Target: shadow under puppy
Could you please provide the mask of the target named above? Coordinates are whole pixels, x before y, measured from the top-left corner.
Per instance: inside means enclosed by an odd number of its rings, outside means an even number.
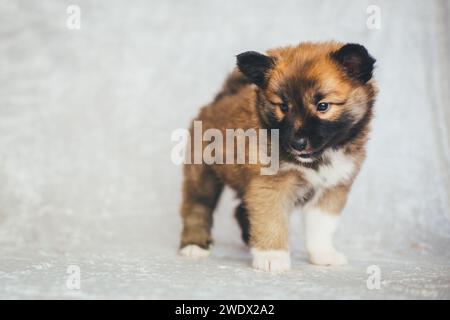
[[[253,257],[253,268],[275,272],[290,270],[290,259],[288,241],[288,214],[296,207],[300,207],[305,216],[305,230],[306,246],[311,263],[319,265],[341,265],[347,263],[346,257],[335,249],[332,239],[342,210],[355,177],[358,173],[365,157],[365,147],[368,137],[376,93],[376,89],[372,75],[375,60],[361,44],[323,43],[307,43],[269,50],[265,55],[255,52],[245,52],[237,56],[237,68],[233,71],[212,103],[202,108],[196,120],[202,121],[203,129],[214,128],[224,132],[230,128],[279,130],[279,171],[274,175],[261,175],[261,164],[185,164],[181,214],[183,219],[180,253],[185,256],[198,257],[208,255],[211,242],[212,215],[224,185],[231,186],[241,201],[235,213],[242,231],[243,240],[250,246]]]

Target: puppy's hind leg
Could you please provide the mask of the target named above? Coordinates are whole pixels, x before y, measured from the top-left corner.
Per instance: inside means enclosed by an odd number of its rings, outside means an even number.
[[[212,242],[211,231],[213,220],[212,215],[217,203],[223,188],[223,184],[209,166],[203,164],[199,165],[185,165],[185,174],[183,186],[183,196],[181,212],[183,223],[183,229],[181,237],[180,252],[181,255],[192,257],[205,257],[209,255],[209,247]]]
[[[249,244],[250,236],[250,223],[247,210],[244,203],[241,203],[236,207],[235,212],[235,218],[236,218],[241,229],[241,235],[242,239],[247,246]]]

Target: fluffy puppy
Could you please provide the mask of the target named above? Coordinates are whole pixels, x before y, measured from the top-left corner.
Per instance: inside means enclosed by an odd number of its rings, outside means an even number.
[[[364,47],[358,44],[345,44],[334,42],[321,43],[307,43],[269,50],[264,54],[251,51],[237,55],[237,68],[233,71],[212,103],[202,108],[196,120],[201,121],[204,129],[214,128],[224,133],[228,129],[278,129],[280,169],[273,175],[261,175],[261,164],[185,164],[182,207],[183,229],[181,237],[180,254],[187,256],[208,256],[211,241],[212,214],[225,184],[230,186],[236,193],[241,202],[236,209],[235,215],[242,230],[242,238],[249,246],[253,255],[253,268],[274,272],[287,271],[290,267],[290,261],[288,241],[288,214],[298,206],[305,216],[305,230],[306,246],[311,263],[318,265],[341,265],[347,262],[346,257],[335,249],[332,238],[352,184],[364,160],[376,90],[372,76],[375,60]],[[220,151],[225,155],[231,150],[224,148]]]

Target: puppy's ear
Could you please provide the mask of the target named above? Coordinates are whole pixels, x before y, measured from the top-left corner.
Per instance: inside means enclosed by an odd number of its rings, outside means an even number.
[[[253,83],[262,88],[264,88],[267,84],[268,76],[268,72],[273,68],[275,64],[274,60],[270,57],[253,51],[247,51],[236,56],[237,60],[237,65],[240,71]]]
[[[376,61],[368,52],[364,46],[357,44],[350,44],[345,45],[336,52],[332,53],[331,57],[338,63],[349,77],[354,80],[363,84],[371,79],[375,61]]]

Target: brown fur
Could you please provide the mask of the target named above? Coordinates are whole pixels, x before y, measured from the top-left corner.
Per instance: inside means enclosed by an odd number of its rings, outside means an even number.
[[[372,79],[362,85],[349,78],[336,62],[330,59],[330,54],[340,49],[344,44],[334,42],[318,44],[309,43],[283,48],[270,50],[266,53],[276,61],[276,65],[268,74],[268,84],[262,89],[253,84],[237,69],[232,72],[221,91],[212,103],[202,108],[196,120],[203,121],[203,132],[209,128],[216,128],[223,132],[224,137],[226,128],[257,129],[265,127],[266,118],[272,117],[281,122],[286,115],[280,108],[283,99],[278,94],[280,87],[286,84],[286,79],[294,79],[301,76],[303,81],[312,80],[316,86],[304,88],[301,98],[305,107],[318,118],[333,121],[337,120],[345,111],[362,123],[361,127],[352,139],[342,146],[342,150],[354,159],[357,169],[351,179],[321,192],[316,204],[322,209],[334,213],[340,213],[345,204],[353,179],[365,157],[364,146],[368,138],[370,120],[372,114],[371,107],[375,98],[376,90]],[[230,186],[242,201],[236,210],[236,216],[242,229],[242,237],[252,247],[265,250],[287,249],[288,243],[288,211],[296,205],[305,205],[312,199],[316,191],[298,170],[281,171],[275,176],[262,176],[260,173],[261,163],[225,165],[186,164],[184,168],[183,201],[181,211],[184,225],[181,242],[181,248],[192,243],[207,249],[211,241],[212,214],[224,185]],[[331,103],[331,108],[326,114],[315,111],[314,94],[318,90],[324,93],[323,99]],[[315,169],[322,165],[326,165],[325,160],[319,159],[313,163],[296,163],[297,165]],[[282,152],[280,156],[282,162],[295,162],[289,154]],[[258,108],[261,99],[270,111],[261,112]],[[293,122],[296,129],[302,128],[303,122],[300,117]]]

